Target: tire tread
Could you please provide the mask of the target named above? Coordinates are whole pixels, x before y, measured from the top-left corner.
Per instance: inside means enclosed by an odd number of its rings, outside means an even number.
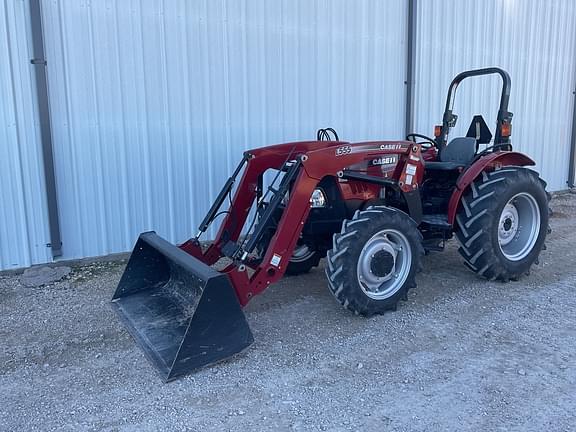
[[[531,265],[538,260],[538,256],[544,245],[544,239],[540,237],[535,244],[536,253],[528,255],[525,263],[521,261],[515,262],[508,261],[501,253],[498,245],[494,245],[491,234],[500,217],[499,206],[505,205],[499,197],[505,197],[508,189],[519,185],[534,190],[540,198],[546,194],[545,189],[546,183],[532,170],[522,167],[513,166],[489,172],[483,172],[472,184],[461,200],[461,206],[456,218],[456,236],[460,244],[459,253],[465,259],[464,264],[477,274],[490,280],[498,279],[503,281],[516,280],[530,269]],[[543,215],[541,210],[542,222],[548,223],[548,215]]]
[[[415,273],[423,268],[421,258],[424,254],[424,249],[422,243],[422,235],[418,229],[416,223],[405,213],[395,208],[382,206],[370,206],[365,209],[356,211],[351,220],[345,220],[342,224],[342,231],[333,235],[333,249],[327,253],[327,265],[325,269],[330,291],[341,305],[346,309],[358,315],[369,316],[383,313],[388,310],[396,310],[398,301],[407,299],[407,291],[416,286]],[[353,290],[354,281],[350,280],[350,266],[357,267],[350,254],[354,247],[358,248],[357,239],[358,235],[384,226],[391,221],[401,225],[405,230],[404,234],[412,239],[416,249],[413,258],[414,267],[416,271],[412,272],[402,287],[388,299],[375,301],[371,299],[364,294],[359,287]]]

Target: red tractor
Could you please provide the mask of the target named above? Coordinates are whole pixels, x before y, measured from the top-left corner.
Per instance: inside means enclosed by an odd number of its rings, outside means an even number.
[[[254,340],[241,308],[286,273],[305,273],[326,256],[326,274],[330,290],[338,302],[353,313],[368,316],[396,309],[398,301],[406,298],[409,289],[416,286],[416,277],[424,252],[442,250],[446,241],[456,235],[466,266],[486,279],[515,280],[527,273],[543,249],[548,227],[548,200],[543,179],[526,167],[536,164],[527,156],[513,151],[510,140],[512,114],[507,109],[510,92],[510,75],[496,67],[460,73],[450,84],[442,125],[436,127],[435,138],[411,133],[402,141],[343,142],[333,129],[321,129],[316,140],[275,145],[245,152],[242,160],[217,197],[194,238],[176,248],[152,232],[141,234],[112,301],[127,326],[166,381],[229,356],[248,346]],[[497,73],[503,82],[494,138],[482,117],[475,116],[466,136],[447,139],[458,118],[452,111],[456,88],[464,78]],[[220,214],[224,216],[215,239],[206,249],[201,247],[199,238]],[[228,197],[228,210],[219,211]],[[274,173],[272,181],[264,182],[270,172]]]

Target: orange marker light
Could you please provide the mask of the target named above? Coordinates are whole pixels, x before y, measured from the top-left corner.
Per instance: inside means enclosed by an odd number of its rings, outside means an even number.
[[[439,137],[441,135],[442,127],[443,126],[437,125],[436,125],[434,129],[434,135],[435,137]]]
[[[501,136],[504,137],[510,137],[511,135],[511,124],[509,123],[503,123],[501,127]]]

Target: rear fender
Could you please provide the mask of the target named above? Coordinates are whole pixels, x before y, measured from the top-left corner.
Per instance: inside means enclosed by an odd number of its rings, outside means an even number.
[[[490,171],[499,169],[505,166],[532,166],[536,164],[530,157],[518,152],[509,152],[501,151],[492,153],[480,158],[475,162],[465,171],[461,174],[456,183],[456,187],[451,196],[448,207],[448,222],[453,226],[461,197],[473,181],[484,171]]]

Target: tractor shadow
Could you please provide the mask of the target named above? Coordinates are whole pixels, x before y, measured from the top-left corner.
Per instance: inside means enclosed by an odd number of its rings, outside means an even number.
[[[463,261],[457,251],[457,246],[454,241],[446,245],[445,252],[434,252],[423,257],[423,270],[417,276],[417,287],[409,291],[409,302],[399,302],[399,311],[406,308],[416,308],[454,295],[464,287],[477,284],[481,281],[477,276],[464,266]],[[296,276],[287,276],[253,299],[246,308],[247,313],[259,313],[271,310],[284,308],[298,303],[304,300],[316,304],[318,308],[340,310],[344,313],[348,313],[339,306],[329,291],[324,270],[325,260],[322,260],[319,267],[312,269],[309,273]]]

